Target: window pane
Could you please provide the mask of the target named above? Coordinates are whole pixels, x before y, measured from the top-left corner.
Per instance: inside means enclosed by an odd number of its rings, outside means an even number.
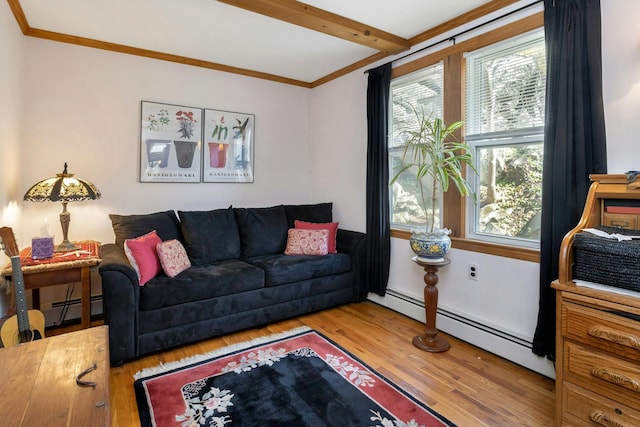
[[[433,201],[428,198],[431,191],[432,180],[427,176],[422,179],[422,189],[415,179],[416,173],[416,168],[410,168],[399,176],[392,186],[391,191],[392,217],[391,222],[396,225],[411,227],[425,226],[426,222],[426,218],[422,206],[427,206],[428,210],[433,208]],[[392,173],[401,168],[402,150],[391,151],[389,160]],[[435,218],[435,227],[440,227],[440,214],[441,192],[438,192],[435,203],[436,207]]]
[[[476,217],[476,231],[500,236],[539,240],[540,236],[540,226],[543,143],[533,143],[531,144],[517,144],[509,146],[483,146],[476,149],[479,178],[479,187]]]
[[[468,69],[467,80],[468,93],[467,112],[467,134],[471,135],[510,131],[516,129],[531,128],[544,125],[544,102],[546,75],[545,48],[542,32],[495,45],[490,48],[468,54],[467,65]]]
[[[394,176],[401,169],[404,139],[406,134],[406,130],[418,125],[415,111],[422,113],[427,117],[442,118],[443,92],[443,65],[439,63],[427,68],[419,73],[392,81],[391,89],[391,135],[389,141],[389,159],[390,177]],[[402,173],[390,188],[391,218],[392,224],[396,226],[423,226],[427,223],[422,207],[424,194],[415,179],[416,171],[410,169]],[[438,194],[435,202],[436,216],[436,227],[439,226],[442,196]],[[422,181],[422,188],[431,193],[431,182],[427,176]],[[433,200],[425,200],[427,207],[432,209]]]

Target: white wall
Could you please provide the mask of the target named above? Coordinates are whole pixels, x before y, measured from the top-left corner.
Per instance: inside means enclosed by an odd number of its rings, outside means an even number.
[[[24,38],[11,12],[7,2],[0,2],[0,51],[3,55],[0,64],[0,118],[0,226],[8,226],[13,228],[15,232],[19,233],[20,229],[19,219],[20,213],[19,207],[16,201],[20,196],[20,191],[18,179],[20,167],[21,119],[22,114],[23,62],[23,48]],[[5,292],[0,289],[0,314],[4,313],[10,304]],[[4,266],[8,259],[0,253],[0,265]]]
[[[604,104],[607,133],[607,156],[609,173],[623,173],[630,170],[640,170],[640,144],[638,140],[637,126],[640,121],[640,30],[638,26],[640,19],[640,2],[632,0],[601,1],[602,12]]]
[[[538,309],[539,264],[455,249],[450,252],[451,265],[439,273],[439,307],[512,336],[518,341],[531,343],[535,329]],[[366,74],[359,70],[315,89],[312,101],[312,134],[314,151],[314,194],[327,194],[339,186],[344,190],[339,209],[354,216],[348,220],[356,229],[364,230],[366,225],[364,183],[366,176]],[[637,142],[636,130],[640,115],[640,33],[637,29],[637,23],[640,19],[640,3],[634,0],[602,1],[604,79],[609,169],[610,173],[620,173],[630,169],[640,169],[640,146]],[[491,336],[483,333],[471,334],[443,316],[438,316],[438,327],[547,375],[553,376],[553,367],[551,363],[534,355],[520,344],[504,345],[494,342]],[[422,300],[424,283],[422,270],[410,261],[412,253],[406,240],[392,238],[392,255],[389,288],[418,301]],[[424,321],[425,316],[422,308],[390,296],[383,298],[371,295],[371,299]],[[343,158],[352,159],[347,169],[342,161],[329,178],[317,166],[338,150]],[[477,282],[467,278],[466,269],[469,262],[479,266],[479,276]]]
[[[164,209],[203,210],[230,206],[262,206],[291,202],[309,202],[311,198],[311,153],[309,131],[309,105],[310,93],[308,89],[171,63],[31,38],[26,38],[26,47],[23,133],[21,193],[38,180],[61,172],[65,161],[69,163],[69,172],[94,183],[102,193],[101,200],[70,203],[68,208],[72,216],[69,239],[95,239],[105,242],[114,241],[107,213],[146,213]],[[242,112],[255,114],[255,182],[250,184],[228,183],[139,183],[140,100]],[[48,218],[53,234],[61,235],[58,216],[62,208],[60,204],[23,202],[23,243],[27,244],[33,233],[37,233],[44,218]]]

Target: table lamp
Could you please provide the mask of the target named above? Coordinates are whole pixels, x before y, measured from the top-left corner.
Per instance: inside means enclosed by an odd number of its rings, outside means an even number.
[[[81,249],[68,240],[68,232],[70,221],[70,214],[67,210],[67,203],[71,201],[78,201],[99,199],[101,195],[95,185],[85,180],[77,178],[67,172],[67,163],[65,162],[63,172],[53,177],[42,180],[31,187],[25,194],[23,200],[28,201],[39,202],[50,201],[54,202],[61,201],[64,209],[60,215],[60,219],[63,235],[63,241],[56,247],[55,252],[65,252]]]

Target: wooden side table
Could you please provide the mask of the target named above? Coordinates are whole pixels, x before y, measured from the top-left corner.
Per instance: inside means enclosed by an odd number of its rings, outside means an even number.
[[[20,253],[25,289],[32,290],[32,304],[34,309],[40,309],[40,300],[39,289],[45,287],[78,282],[81,282],[81,324],[83,329],[90,327],[91,309],[91,268],[99,264],[100,260],[98,257],[99,243],[94,241],[87,241],[83,242],[74,242],[82,247],[81,253],[74,251],[56,254],[52,259],[32,260],[30,248],[23,249]],[[10,264],[4,268],[1,274],[6,280],[10,280],[12,273]]]
[[[426,285],[424,289],[424,294],[426,317],[426,325],[424,334],[415,336],[412,341],[415,346],[420,349],[431,352],[442,352],[446,351],[450,348],[450,344],[445,338],[438,334],[436,327],[436,317],[438,301],[438,291],[436,285],[438,281],[437,273],[440,268],[450,264],[450,260],[445,257],[443,261],[437,262],[430,262],[421,260],[416,256],[411,259],[425,269],[424,281]]]
[[[0,425],[12,426],[111,426],[109,376],[108,326],[101,326],[34,341],[0,350],[0,385]],[[77,376],[95,365],[95,368],[81,376],[80,380],[91,384],[80,385],[76,382]]]

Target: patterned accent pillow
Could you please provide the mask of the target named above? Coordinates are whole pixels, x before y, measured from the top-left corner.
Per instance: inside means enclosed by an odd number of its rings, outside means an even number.
[[[287,245],[285,251],[285,255],[328,255],[328,250],[329,230],[325,229],[317,230],[295,229],[288,229],[288,234]]]
[[[156,245],[162,241],[154,230],[150,232],[134,239],[126,239],[124,243],[124,248],[126,255],[137,274],[140,286],[144,286],[144,284],[157,275],[161,270],[161,265],[156,250]]]
[[[164,242],[158,243],[156,247],[161,266],[167,276],[173,278],[183,271],[191,267],[191,264],[184,247],[178,240],[174,239]]]
[[[339,222],[317,223],[307,222],[299,220],[295,220],[294,224],[296,229],[310,229],[308,230],[316,229],[325,229],[329,230],[328,251],[330,253],[335,253],[337,252],[336,248],[337,230],[339,226]]]

